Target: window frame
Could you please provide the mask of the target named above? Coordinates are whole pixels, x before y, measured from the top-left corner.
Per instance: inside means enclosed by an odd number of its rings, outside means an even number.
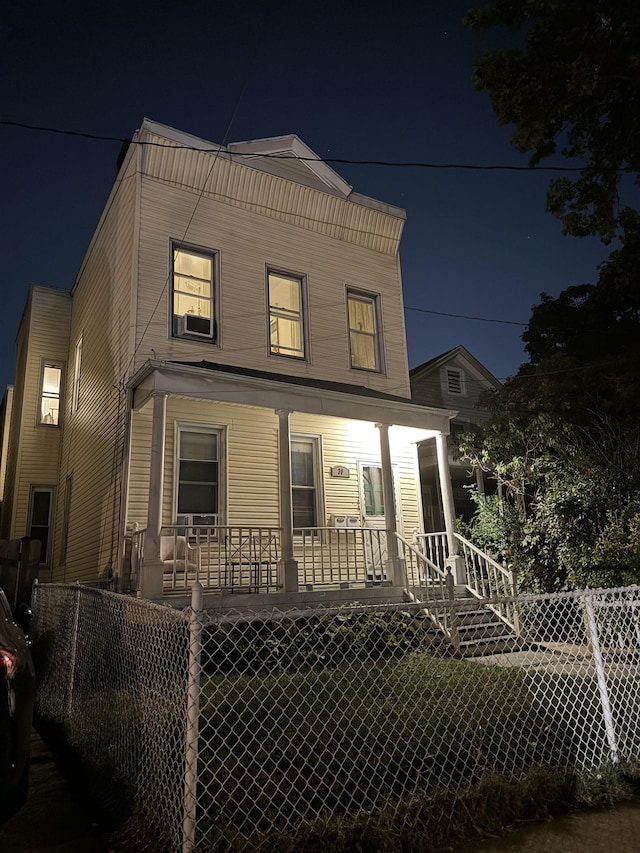
[[[175,525],[183,525],[188,529],[193,526],[193,516],[217,516],[214,526],[225,526],[227,498],[226,491],[226,455],[227,451],[226,440],[226,427],[222,425],[212,425],[200,423],[176,422],[174,428],[174,456],[173,479],[173,517]],[[180,481],[181,439],[182,433],[191,433],[214,434],[218,437],[218,473],[217,491],[218,509],[217,513],[204,512],[200,513],[178,513]],[[185,535],[191,536],[197,532],[192,530]],[[180,518],[186,520],[180,522]]]
[[[172,240],[170,246],[170,264],[169,279],[170,283],[169,306],[169,336],[174,339],[205,343],[219,346],[220,342],[218,309],[219,305],[220,254],[219,250],[207,248]],[[181,252],[208,259],[211,264],[211,277],[210,284],[211,294],[209,298],[211,315],[210,320],[211,324],[210,333],[207,334],[187,329],[179,330],[177,320],[189,315],[179,315],[174,313],[174,300],[176,291],[175,282],[176,274],[175,267],[176,253]],[[203,300],[207,297],[197,297]]]
[[[370,373],[384,373],[385,367],[382,334],[382,320],[381,297],[379,293],[369,291],[346,285],[346,317],[349,352],[349,366],[351,370],[362,371]],[[374,332],[370,333],[357,329],[352,329],[351,324],[349,307],[352,300],[370,304],[373,310]],[[375,363],[375,367],[365,367],[354,365],[354,348],[352,344],[352,335],[361,335],[373,339]]]
[[[61,426],[63,411],[63,393],[64,371],[65,366],[63,361],[52,359],[43,359],[41,364],[37,419],[38,426],[58,428]],[[57,422],[46,422],[43,417],[42,408],[45,397],[44,384],[45,369],[52,368],[60,370],[60,378],[57,396],[58,406],[58,413]],[[55,399],[57,398],[49,394],[46,399]]]
[[[324,526],[323,522],[324,516],[324,488],[322,458],[322,444],[320,435],[304,433],[290,433],[290,449],[294,441],[308,443],[312,448],[312,457],[313,486],[293,485],[293,465],[291,475],[291,509],[292,515],[291,521],[294,538],[302,538],[302,529],[311,529]],[[310,528],[296,527],[294,516],[294,489],[314,490],[314,504],[315,524]]]
[[[286,358],[298,362],[307,362],[309,358],[307,300],[307,280],[306,275],[267,264],[265,272],[265,279],[267,326],[267,349],[268,355],[278,358]],[[282,346],[273,346],[271,338],[271,327],[272,319],[277,318],[292,320],[282,313],[283,309],[272,309],[271,302],[271,289],[270,280],[272,276],[298,281],[299,307],[297,321],[299,325],[301,345],[301,354],[274,351]]]
[[[55,496],[56,490],[55,486],[37,485],[31,485],[29,495],[29,506],[27,519],[26,534],[30,539],[37,538],[31,535],[33,526],[33,513],[36,493],[44,493],[49,495],[48,517],[46,526],[47,532],[47,544],[44,555],[41,548],[40,559],[40,566],[49,566],[52,552],[52,536],[54,531],[55,513]],[[38,525],[38,527],[43,527],[43,525]]]

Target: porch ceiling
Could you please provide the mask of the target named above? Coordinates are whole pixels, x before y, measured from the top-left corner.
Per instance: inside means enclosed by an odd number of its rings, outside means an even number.
[[[149,401],[154,393],[161,393],[270,409],[287,409],[292,411],[417,428],[432,433],[449,434],[449,420],[458,413],[451,410],[419,406],[390,395],[371,393],[365,387],[360,394],[356,386],[345,386],[348,390],[341,390],[333,383],[317,381],[313,384],[303,384],[294,377],[260,375],[231,372],[218,365],[204,367],[195,365],[150,360],[143,365],[130,382],[134,395],[133,407],[138,410]]]

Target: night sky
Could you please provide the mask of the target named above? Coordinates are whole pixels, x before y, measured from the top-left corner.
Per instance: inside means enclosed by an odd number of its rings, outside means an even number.
[[[475,91],[470,83],[472,57],[502,36],[474,36],[461,25],[470,0],[335,2],[183,2],[57,2],[21,0],[4,9],[0,120],[127,138],[146,117],[218,143],[295,133],[321,157],[402,162],[527,165],[508,143],[509,128],[498,128],[488,96]],[[416,168],[331,164],[358,192],[406,208],[408,216],[401,252],[406,307],[525,323],[542,290],[555,295],[569,285],[596,281],[596,266],[608,253],[597,240],[562,237],[560,223],[544,210],[549,173]],[[30,283],[71,288],[115,176],[120,143],[90,140],[0,125],[3,170],[1,211],[3,333],[0,340],[0,389],[13,380],[15,337]],[[500,379],[514,373],[525,359],[521,326],[468,320],[406,310],[410,367],[462,343]]]

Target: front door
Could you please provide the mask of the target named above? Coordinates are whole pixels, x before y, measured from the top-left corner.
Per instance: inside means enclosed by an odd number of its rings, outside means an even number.
[[[364,527],[382,531],[386,531],[385,498],[381,466],[360,462],[359,469],[361,511],[364,521]],[[364,535],[365,560],[368,580],[379,583],[386,580],[386,565],[388,554],[386,533]],[[400,509],[397,497],[397,473],[394,467],[393,473],[394,485],[394,498],[396,510],[396,517],[400,527]]]

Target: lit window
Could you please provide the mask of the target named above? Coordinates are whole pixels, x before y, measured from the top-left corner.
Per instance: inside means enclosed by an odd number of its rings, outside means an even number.
[[[379,333],[378,304],[378,297],[374,295],[348,290],[347,295],[350,354],[350,363],[352,368],[379,372],[381,368],[381,345]]]
[[[181,428],[178,437],[177,504],[177,523],[192,526],[218,526],[221,510],[221,479],[222,431],[215,429],[200,430]]]
[[[293,523],[294,532],[298,533],[303,529],[314,528],[318,526],[318,490],[317,486],[318,474],[318,440],[314,438],[291,436],[291,471],[292,493]]]
[[[447,390],[449,394],[461,396],[465,395],[465,385],[464,374],[462,370],[455,368],[446,368],[446,378]]]
[[[60,400],[62,369],[60,366],[52,364],[45,364],[43,367],[41,401],[39,420],[40,424],[53,425],[58,425],[60,420]]]
[[[215,340],[214,287],[214,255],[175,247],[173,253],[172,334],[176,337]]]
[[[303,282],[302,278],[285,274],[268,271],[269,336],[270,342],[270,354],[285,356],[301,359],[305,358],[304,324],[303,317]]]

